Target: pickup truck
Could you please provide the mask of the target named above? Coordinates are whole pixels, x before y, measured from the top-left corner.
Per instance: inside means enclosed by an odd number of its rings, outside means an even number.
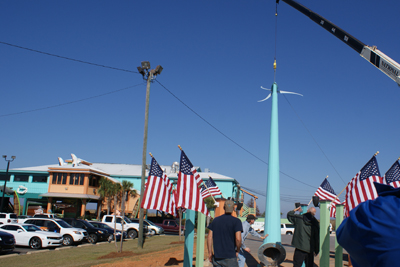
[[[179,222],[178,222],[174,219],[164,219],[162,223],[154,223],[154,224],[163,228],[165,233],[166,232],[179,233]],[[184,231],[184,227],[182,224],[182,232]]]
[[[294,231],[294,225],[292,224],[281,224],[281,234],[289,235],[293,235]]]
[[[124,224],[124,232],[127,232],[128,238],[132,238],[133,239],[137,237],[138,237],[139,229],[139,225],[140,224],[131,222],[129,218],[120,216],[108,215],[104,215],[102,219],[102,222],[114,229],[114,218],[116,218],[116,230],[122,231],[122,224]],[[146,226],[144,226],[144,232],[146,235],[148,231]]]

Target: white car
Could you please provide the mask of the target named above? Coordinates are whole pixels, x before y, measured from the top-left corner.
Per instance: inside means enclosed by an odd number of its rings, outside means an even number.
[[[18,219],[17,215],[14,213],[0,213],[0,225],[2,224],[13,223],[17,223],[19,222]]]
[[[251,227],[257,232],[264,232],[264,221],[256,221]]]
[[[52,232],[47,232],[43,231],[38,227],[34,225],[30,224],[22,224],[11,223],[5,224],[0,226],[0,229],[5,232],[7,232],[14,235],[16,242],[15,244],[21,246],[28,246],[33,249],[39,249],[43,247],[47,247],[60,246],[62,245],[63,239],[62,235]]]
[[[67,246],[71,245],[75,242],[82,242],[83,240],[88,238],[88,234],[86,230],[79,228],[75,228],[63,220],[61,219],[37,218],[32,218],[25,221],[25,223],[37,225],[41,229],[46,231],[60,233],[63,237],[63,245]]]
[[[161,227],[156,225],[152,222],[148,220],[143,220],[143,224],[148,227],[148,234],[151,235],[159,235],[164,233],[164,229]],[[129,219],[134,223],[139,223],[139,219]]]

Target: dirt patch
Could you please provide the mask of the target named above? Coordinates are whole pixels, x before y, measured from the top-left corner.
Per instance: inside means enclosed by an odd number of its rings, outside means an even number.
[[[114,258],[125,257],[129,257],[137,255],[138,254],[136,254],[131,251],[124,251],[120,253],[118,252],[112,252],[106,255],[100,257],[97,259],[107,259]]]
[[[184,248],[183,241],[178,242],[173,242],[171,243],[183,244],[170,248],[166,248],[165,250],[144,254],[138,254],[134,253],[121,261],[112,263],[107,263],[94,266],[97,267],[133,267],[131,266],[140,267],[160,267],[164,266],[183,267],[184,255]],[[195,266],[195,244],[194,246],[193,259],[192,266]],[[113,254],[111,253],[105,256]]]
[[[178,241],[174,242],[171,242],[170,245],[175,244],[184,244],[184,241]]]

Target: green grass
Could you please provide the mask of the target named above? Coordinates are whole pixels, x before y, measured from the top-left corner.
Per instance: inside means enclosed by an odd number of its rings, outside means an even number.
[[[90,266],[98,264],[117,262],[130,257],[126,257],[107,259],[97,259],[100,257],[117,251],[113,242],[111,243],[103,243],[99,245],[92,245],[80,247],[72,247],[67,249],[47,251],[26,255],[21,255],[10,257],[0,257],[1,266],[25,267],[28,266],[32,267],[37,266]],[[138,239],[125,241],[123,245],[123,252],[130,251],[134,252],[136,254],[144,254],[162,250],[179,245],[172,245],[169,243],[179,241],[179,236],[154,236],[145,240],[144,248],[142,249],[138,248]],[[118,242],[118,249],[120,245],[120,242]]]

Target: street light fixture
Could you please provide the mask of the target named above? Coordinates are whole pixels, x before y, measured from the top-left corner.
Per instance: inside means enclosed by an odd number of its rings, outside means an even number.
[[[144,233],[143,229],[144,225],[143,220],[144,214],[144,210],[141,206],[143,199],[144,192],[145,188],[146,161],[147,147],[148,125],[149,104],[150,92],[150,84],[156,77],[156,76],[160,74],[163,69],[160,64],[154,69],[150,71],[150,61],[142,61],[141,66],[137,68],[139,72],[147,82],[146,93],[145,117],[144,130],[143,152],[142,157],[142,167],[141,182],[141,186],[139,204],[140,209],[139,216],[139,229],[138,246],[143,249],[144,239]]]
[[[10,160],[7,160],[7,155],[4,155],[2,156],[7,162],[6,176],[4,184],[2,197],[1,202],[1,212],[3,212],[4,201],[4,197],[6,189],[6,184],[8,179],[8,175],[10,162],[15,161],[13,160],[17,157],[12,155]]]

